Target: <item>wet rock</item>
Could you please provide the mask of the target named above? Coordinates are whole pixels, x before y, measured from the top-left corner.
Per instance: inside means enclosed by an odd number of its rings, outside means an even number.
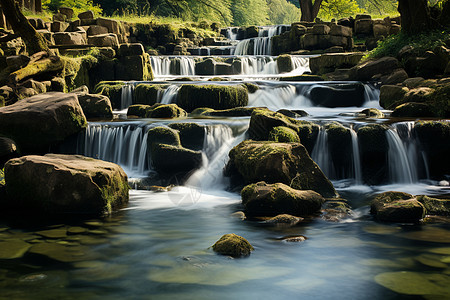
[[[14,140],[23,152],[46,152],[50,146],[61,142],[68,137],[77,133],[87,126],[87,122],[77,98],[76,94],[67,94],[54,92],[38,95],[24,99],[12,105],[6,107],[0,108],[0,134]]]
[[[169,86],[165,84],[148,84],[142,83],[137,85],[136,86],[134,90],[134,99],[133,103],[135,104],[139,104],[152,105],[156,103],[157,103],[160,98],[159,96],[163,93],[162,92]]]
[[[282,238],[281,240],[287,242],[303,242],[307,240],[307,237],[300,235],[298,236],[291,236]]]
[[[450,199],[441,199],[429,197],[424,195],[419,195],[421,196],[416,196],[416,199],[423,204],[426,210],[426,215],[431,215],[450,216]]]
[[[352,151],[352,139],[350,129],[345,127],[341,124],[337,122],[333,122],[325,125],[325,129],[327,133],[328,137],[328,141],[329,151],[332,157],[334,168],[341,178],[348,178],[353,170],[348,170],[348,166],[351,166],[353,158]]]
[[[236,107],[242,107],[248,105],[248,92],[246,88],[240,85],[185,85],[187,84],[181,86],[178,95],[177,104],[188,112],[190,112],[197,108],[204,107],[212,108],[218,110],[235,108]]]
[[[298,136],[297,132],[292,129],[282,126],[278,126],[280,127],[275,127],[270,131],[268,140],[270,141],[285,143],[300,143],[300,139]]]
[[[388,109],[393,109],[404,102],[403,98],[409,91],[410,90],[406,87],[399,86],[395,85],[382,85],[380,89],[380,104],[383,108]]]
[[[83,110],[83,112],[88,119],[99,118],[110,120],[113,118],[112,106],[110,101],[108,97],[106,96],[95,94],[89,94],[87,93],[85,94],[78,95],[78,100]]]
[[[376,196],[371,203],[371,213],[374,214],[377,219],[381,221],[392,222],[398,222],[417,223],[425,216],[425,210],[424,206],[411,195],[406,193],[398,192],[386,192]]]
[[[400,67],[399,61],[393,57],[383,57],[383,58],[376,60],[363,62],[363,63],[356,66],[351,69],[351,80],[367,81],[371,80],[374,76],[378,75],[382,75],[391,74],[395,70],[399,69]]]
[[[294,76],[290,76],[280,77],[279,81],[290,81],[299,82],[318,81],[322,81],[326,80],[321,76],[317,75],[305,74],[301,74],[303,75]]]
[[[336,200],[332,199],[334,200],[327,200],[323,206],[322,213],[322,219],[332,222],[338,222],[343,219],[347,217],[351,214],[351,210],[349,206],[345,200]]]
[[[274,217],[268,219],[264,221],[265,224],[269,224],[274,225],[278,227],[289,227],[297,225],[297,224],[303,220],[303,218],[287,214],[281,214]]]
[[[371,184],[379,184],[387,181],[388,176],[387,161],[386,154],[388,150],[388,144],[386,134],[387,129],[384,125],[378,124],[371,124],[359,128],[357,132],[360,149],[361,157],[362,174],[364,182]]]
[[[48,154],[44,156],[26,156],[8,161],[5,168],[6,185],[8,196],[15,201],[7,204],[22,211],[30,211],[43,214],[102,214],[109,213],[125,205],[128,201],[128,187],[126,174],[118,165],[77,155],[66,155]]]
[[[395,108],[391,115],[393,117],[437,117],[432,110],[431,106],[425,103],[405,103],[400,105]]]
[[[32,257],[43,258],[62,263],[70,263],[85,260],[84,253],[87,248],[79,246],[78,247],[61,245],[57,243],[39,243],[32,246],[29,250],[27,254]]]
[[[256,107],[236,107],[238,108],[234,108],[222,110],[216,110],[209,108],[200,108],[196,109],[191,112],[191,115],[198,116],[224,117],[238,117],[251,116],[253,111],[257,109],[264,109],[266,108]]]
[[[282,214],[287,214],[299,216],[307,216],[318,212],[324,202],[324,198],[319,194],[310,190],[303,190],[305,191],[296,190],[282,183],[268,184],[264,182],[259,182],[257,183],[246,186],[241,192],[242,200],[247,215],[255,217],[260,216],[276,216]],[[287,220],[291,218],[282,217],[278,218]]]
[[[187,112],[180,108],[175,104],[161,104],[157,103],[151,106],[147,105],[131,105],[128,109],[127,116],[131,116],[143,118],[164,118],[168,119],[173,118],[187,117]]]
[[[312,101],[315,105],[327,107],[342,107],[361,106],[365,101],[365,89],[363,84],[359,83],[353,84],[342,84],[338,86],[316,86],[311,89],[310,95],[311,103]]]
[[[226,255],[234,257],[249,256],[254,249],[250,243],[244,238],[235,234],[226,234],[221,237],[212,247],[214,251],[222,255]]]
[[[293,118],[298,118],[308,116],[308,114],[306,111],[302,110],[295,110],[281,109],[276,112],[279,113],[280,113],[288,117]]]
[[[362,114],[369,118],[384,118],[385,116],[383,112],[378,109],[374,108],[367,108],[369,109],[365,109],[360,112]]]
[[[169,125],[169,127],[178,131],[179,133],[181,144],[184,147],[194,150],[202,150],[204,145],[204,141],[206,133],[206,127],[202,125],[195,123],[173,123]]]
[[[230,160],[227,166],[228,175],[233,176],[242,176],[246,183],[265,181],[269,183],[281,183],[288,184],[292,187],[299,190],[312,190],[317,192],[326,197],[335,197],[337,194],[333,186],[320,169],[315,162],[311,159],[303,145],[296,143],[280,143],[268,142],[244,141],[232,149],[229,154]]]
[[[291,56],[286,54],[284,55],[282,55],[278,56],[277,60],[276,60],[279,73],[284,73],[291,72],[294,68],[294,67]]]
[[[337,53],[323,54],[319,56],[310,58],[310,69],[313,74],[323,74],[334,71],[339,68],[350,68],[355,66],[359,63],[362,58],[364,54],[357,52],[352,53]]]

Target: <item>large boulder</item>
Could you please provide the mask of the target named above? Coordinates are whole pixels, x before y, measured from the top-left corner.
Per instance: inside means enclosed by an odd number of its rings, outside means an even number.
[[[132,103],[139,104],[152,105],[158,102],[161,98],[163,91],[169,86],[165,84],[150,84],[142,83],[137,85],[136,86],[134,90],[134,102]]]
[[[390,74],[395,70],[400,69],[400,63],[396,58],[392,57],[385,57],[376,60],[366,61],[356,66],[351,69],[350,79],[352,80],[365,81],[369,81],[374,77],[383,75]]]
[[[55,42],[56,45],[81,45],[86,44],[85,37],[84,39],[83,35],[77,32],[58,32],[53,34],[53,38]]]
[[[122,81],[102,81],[97,84],[94,89],[94,93],[103,95],[107,96],[110,100],[113,108],[120,108],[121,106],[122,87],[126,84]]]
[[[168,119],[173,118],[187,117],[187,112],[180,108],[175,104],[160,104],[158,103],[151,106],[147,105],[141,105],[139,104],[133,105],[128,108],[127,115],[142,118],[164,118]]]
[[[206,126],[195,123],[173,123],[169,125],[169,127],[178,131],[181,143],[182,146],[188,148],[192,150],[202,150],[203,148],[207,129]]]
[[[406,87],[394,85],[382,85],[380,89],[380,104],[383,108],[388,109],[393,109],[397,106],[403,103],[403,98],[409,91],[410,90]]]
[[[188,112],[190,112],[197,108],[206,107],[216,109],[227,109],[244,106],[248,105],[248,91],[243,85],[216,85],[212,84],[204,85],[199,85],[183,84],[178,92],[177,104]]]
[[[322,74],[334,71],[339,68],[349,68],[353,67],[359,63],[364,54],[360,52],[351,52],[349,53],[337,53],[323,54],[319,56],[310,58],[310,69],[313,74]]]
[[[119,166],[115,164],[81,156],[48,154],[44,156],[26,156],[10,160],[5,166],[5,177],[7,194],[11,201],[7,203],[13,208],[40,214],[93,214],[97,215],[110,213],[128,203],[128,192],[129,188],[126,174]]]
[[[266,109],[257,109],[252,112],[248,131],[250,139],[257,140],[268,140],[271,132],[276,127],[280,127],[280,126],[289,128],[295,131],[298,135],[303,145],[304,145],[310,153],[314,146],[320,126],[311,122],[293,119],[277,112],[273,112]]]
[[[296,143],[286,143],[266,142],[250,141],[248,140],[241,143],[232,149],[229,154],[230,160],[226,168],[228,175],[242,177],[245,183],[253,183],[261,181],[265,181],[269,183],[282,183],[287,184],[296,189],[303,190],[313,190],[325,197],[335,197],[337,194],[332,184],[326,177],[318,166],[310,157],[306,149],[302,144]]]
[[[87,119],[107,119],[109,120],[113,118],[113,115],[111,102],[107,96],[96,94],[91,94],[86,93],[78,95],[78,100]]]
[[[342,84],[331,86],[321,85],[315,86],[311,89],[310,94],[310,100],[315,104],[313,105],[328,107],[341,107],[362,106],[365,101],[365,89],[363,83],[353,83],[349,84]]]
[[[425,216],[425,207],[410,194],[399,192],[391,192],[393,191],[379,194],[371,201],[371,213],[374,214],[377,219],[381,221],[392,222],[398,222],[417,223]]]
[[[352,140],[351,133],[350,129],[337,122],[333,122],[325,125],[325,129],[327,133],[328,139],[328,143],[329,151],[331,155],[334,167],[334,169],[337,174],[338,178],[348,178],[352,175],[352,170],[349,170],[349,166],[352,166],[353,155],[352,150]]]
[[[77,133],[87,126],[87,122],[77,98],[77,94],[66,94],[58,92],[51,92],[24,99],[12,105],[0,108],[0,135],[8,137],[14,140],[18,145],[22,152],[27,153],[34,153],[47,152],[50,146],[55,145],[63,141],[68,137]]]
[[[296,216],[305,216],[320,212],[321,207],[325,200],[321,195],[316,192],[309,190],[297,190],[281,183],[268,184],[264,182],[260,182],[246,186],[241,192],[242,202],[245,208],[246,216],[254,217],[263,216],[261,217],[274,216],[281,214],[290,214]]]

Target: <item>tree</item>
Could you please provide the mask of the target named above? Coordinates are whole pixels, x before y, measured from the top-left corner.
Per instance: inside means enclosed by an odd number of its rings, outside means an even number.
[[[432,21],[430,15],[430,11],[428,5],[427,0],[398,0],[398,10],[401,16],[402,31],[408,34],[413,34],[433,28],[432,27]]]
[[[339,18],[348,17],[355,14],[362,12],[356,1],[350,0],[329,0],[323,2],[320,9],[319,13],[319,17],[326,19]]]
[[[299,4],[301,11],[301,21],[312,22],[314,21],[318,14],[321,5],[323,1],[324,0],[314,0],[314,4],[312,0],[299,0]]]
[[[21,37],[25,44],[29,55],[39,52],[44,51],[49,52],[48,46],[42,35],[37,32],[33,26],[29,23],[27,19],[23,14],[17,4],[14,0],[0,0],[0,5],[4,12],[9,12],[5,14],[5,16],[7,21],[11,26],[15,34]]]

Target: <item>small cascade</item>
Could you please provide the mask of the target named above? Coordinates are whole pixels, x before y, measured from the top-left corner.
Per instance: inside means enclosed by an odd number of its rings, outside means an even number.
[[[317,163],[323,172],[327,177],[331,179],[335,177],[334,174],[334,169],[331,156],[328,145],[328,134],[324,127],[321,127],[319,133],[317,137],[316,143],[311,154],[311,158]]]
[[[121,93],[121,99],[120,110],[126,109],[133,104],[133,97],[134,89],[134,85],[131,81],[130,83],[126,83],[126,84],[122,86]]]
[[[162,94],[161,98],[159,98],[159,94],[158,96],[158,100],[160,99],[160,103],[163,104],[167,104],[176,103],[178,92],[181,86],[177,85],[170,85],[169,87],[162,92]]]
[[[311,103],[309,99],[305,96],[306,92],[304,89],[297,89],[296,85],[285,84],[287,85],[265,86],[260,86],[260,89],[254,93],[249,95],[249,106],[256,107],[267,107],[270,109],[275,111],[279,109],[286,108],[286,109],[293,108],[297,109],[301,108],[310,107]]]
[[[170,75],[170,69],[171,61],[169,57],[157,56],[151,56],[150,59],[151,64],[153,72],[155,76],[166,75]]]
[[[295,56],[291,56],[291,58],[294,68],[290,73],[292,73],[300,75],[306,72],[308,72],[310,71],[309,62],[309,58],[305,57]]]
[[[399,135],[396,128],[394,127],[386,130],[386,135],[388,143],[389,148],[388,153],[388,162],[390,181],[396,183],[413,183],[417,182],[418,178],[417,171],[417,156],[413,153],[408,150],[408,145],[405,145]]]
[[[149,59],[151,60],[151,64],[153,71],[155,77],[161,76],[176,75],[186,76],[195,75],[195,58],[188,56],[171,57],[163,56],[153,56]]]
[[[354,179],[355,179],[355,183],[358,185],[362,184],[362,174],[361,165],[360,154],[359,145],[357,137],[357,134],[353,128],[350,128],[351,139],[352,143],[352,167]]]
[[[217,124],[206,127],[206,132],[204,142],[204,146],[203,151],[206,155],[208,159],[212,158],[220,149],[223,145],[230,141],[233,137],[233,133],[231,128],[226,125],[222,125]]]
[[[180,57],[180,75],[187,76],[191,75],[195,75],[195,62],[193,58],[189,57]]]
[[[237,55],[271,55],[271,38],[267,37],[255,37],[257,38],[246,39],[239,42],[236,47],[234,54]]]
[[[278,74],[278,69],[276,61],[271,57],[255,57],[249,56],[241,58],[242,62],[242,75],[267,74]]]
[[[79,135],[77,149],[78,154],[119,164],[125,170],[129,177],[140,177],[145,176],[150,169],[147,150],[147,136],[148,126],[122,125],[95,124],[89,123],[88,127],[85,132],[86,133]]]

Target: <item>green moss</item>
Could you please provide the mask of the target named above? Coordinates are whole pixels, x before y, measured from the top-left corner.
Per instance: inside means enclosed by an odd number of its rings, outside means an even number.
[[[422,196],[417,196],[416,199],[423,204],[426,209],[426,213],[430,215],[435,215],[450,216],[450,200],[448,199],[444,199],[432,198],[427,196],[421,195]]]
[[[110,100],[113,108],[121,107],[121,103],[122,87],[126,84],[122,81],[101,81],[96,85],[94,89],[94,93],[95,93],[107,96]]]
[[[196,85],[186,84],[181,86],[180,90],[179,90],[177,102],[179,106],[189,112],[190,112],[197,108],[206,107],[216,109],[228,109],[236,107],[240,107],[248,105],[248,93],[247,89],[240,85]]]
[[[134,103],[137,104],[141,104],[152,105],[158,102],[158,95],[159,95],[169,86],[166,84],[149,84],[141,83],[143,84],[139,84],[135,87],[134,94]]]
[[[194,150],[203,150],[204,139],[206,134],[206,127],[202,125],[195,123],[173,123],[168,126],[171,128],[179,131],[179,134],[182,146]]]
[[[156,145],[160,144],[164,144],[176,146],[181,146],[181,143],[178,131],[175,130],[168,127],[164,127],[160,126],[160,127],[151,128],[148,132],[148,138],[147,142],[149,147],[149,149],[153,149]]]
[[[292,129],[282,126],[278,126],[280,127],[275,127],[270,131],[269,136],[269,140],[272,141],[278,142],[287,143],[293,142],[300,143],[300,139],[297,133],[297,132]]]
[[[244,238],[235,234],[224,234],[211,248],[216,252],[222,255],[228,255],[233,257],[248,256],[254,249],[250,243]]]
[[[127,182],[117,178],[116,180],[112,180],[110,184],[106,186],[100,188],[101,195],[105,203],[104,211],[103,213],[107,215],[111,214],[114,211],[120,208],[124,202],[123,199],[128,199],[128,194],[130,189],[131,189]]]
[[[294,67],[292,60],[290,55],[286,54],[284,54],[279,56],[278,57],[276,61],[277,61],[277,66],[280,73],[286,73],[292,71]]]
[[[70,57],[62,56],[61,60],[64,66],[62,73],[63,78],[65,78],[67,88],[69,91],[74,89],[83,85],[91,86],[90,82],[89,73],[92,68],[98,63],[98,59],[90,54],[85,56],[77,57]]]
[[[259,91],[259,86],[255,84],[249,83],[243,83],[243,84],[247,89],[249,93],[255,93],[258,89]]]

